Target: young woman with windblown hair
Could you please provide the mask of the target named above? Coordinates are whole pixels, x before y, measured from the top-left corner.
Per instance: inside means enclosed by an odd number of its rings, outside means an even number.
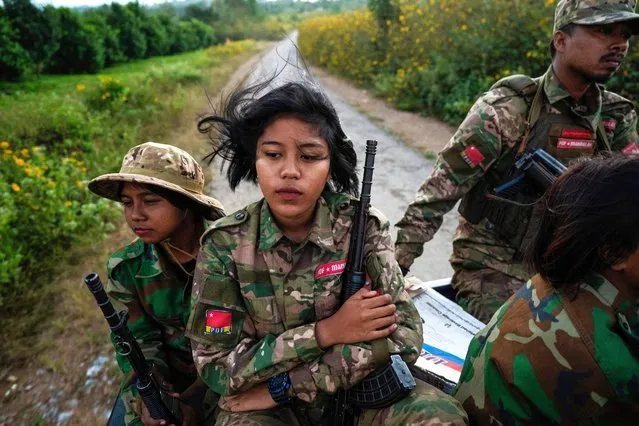
[[[212,155],[228,160],[227,178],[233,189],[243,180],[258,183],[264,198],[216,222],[204,236],[196,270],[193,307],[186,334],[193,340],[194,358],[199,374],[211,389],[222,395],[217,425],[287,425],[297,420],[315,425],[329,425],[331,393],[353,386],[374,370],[371,340],[386,338],[391,352],[399,354],[408,362],[416,361],[422,344],[421,318],[404,288],[403,276],[395,261],[388,220],[377,210],[371,207],[365,240],[365,265],[371,282],[340,307],[341,277],[346,260],[354,211],[352,194],[357,194],[356,155],[351,141],[346,138],[332,104],[317,87],[306,83],[288,83],[273,89],[261,84],[232,94],[222,114],[202,118],[199,130],[211,133],[216,147]],[[421,382],[412,393],[389,408],[362,410],[357,424],[466,424],[466,416],[454,399]]]

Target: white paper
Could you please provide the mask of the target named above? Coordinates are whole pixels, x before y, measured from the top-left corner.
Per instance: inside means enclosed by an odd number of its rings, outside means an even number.
[[[425,290],[412,298],[422,319],[424,340],[421,354],[414,367],[423,372],[428,372],[446,380],[448,383],[445,390],[450,391],[459,380],[464,361],[470,341],[486,325],[466,312],[460,307],[431,288],[446,284],[450,280],[437,280],[437,282],[420,283]],[[409,280],[417,280],[412,276]]]

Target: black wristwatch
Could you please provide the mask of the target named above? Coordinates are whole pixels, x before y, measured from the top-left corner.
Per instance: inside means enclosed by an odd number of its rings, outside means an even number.
[[[285,404],[291,402],[291,383],[288,372],[285,372],[272,377],[267,381],[268,390],[273,400],[278,404]]]

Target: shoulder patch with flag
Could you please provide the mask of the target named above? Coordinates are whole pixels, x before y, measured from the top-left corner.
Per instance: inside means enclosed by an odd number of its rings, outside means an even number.
[[[215,310],[207,310],[206,313],[205,334],[230,334],[232,326],[232,313],[227,311]]]
[[[639,147],[636,142],[632,142],[626,146],[622,151],[623,154],[627,156],[631,155],[635,155],[639,154]]]
[[[465,148],[461,155],[462,159],[472,168],[473,168],[480,164],[485,158],[479,149],[474,145],[470,145]]]

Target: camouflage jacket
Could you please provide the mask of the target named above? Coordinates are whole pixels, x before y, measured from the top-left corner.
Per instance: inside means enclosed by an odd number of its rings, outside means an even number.
[[[164,267],[163,261],[156,246],[144,244],[139,238],[130,244],[115,252],[107,262],[108,281],[106,290],[117,311],[128,311],[128,327],[137,340],[147,360],[152,362],[163,380],[172,386],[175,391],[181,392],[198,377],[193,363],[190,343],[184,333],[190,310],[190,279],[185,283],[169,268]],[[133,410],[137,391],[132,380],[132,369],[126,357],[116,354],[117,363],[125,375],[122,387],[122,397],[127,409],[126,424],[142,424]]]
[[[467,412],[472,425],[636,425],[639,414],[639,306],[628,288],[617,287],[598,274],[592,274],[580,285],[577,293],[573,290],[558,291],[536,275],[503,305],[486,327],[471,342],[455,395]]]
[[[319,200],[310,234],[304,242],[296,244],[286,238],[276,224],[265,201],[261,200],[234,214],[217,221],[205,235],[196,268],[193,296],[193,311],[187,327],[187,334],[193,342],[193,356],[200,376],[215,392],[226,395],[244,391],[282,372],[289,372],[293,388],[299,398],[312,403],[320,392],[333,393],[338,389],[355,385],[375,368],[370,344],[338,345],[322,351],[315,338],[315,323],[336,313],[338,307],[354,209],[348,196],[326,192]],[[391,295],[399,313],[398,328],[388,339],[390,352],[401,354],[407,362],[414,362],[419,354],[422,342],[422,328],[419,314],[403,286],[403,278],[394,258],[388,220],[372,208],[365,239],[365,264],[373,287]]]
[[[401,266],[409,268],[423,250],[423,244],[430,241],[441,225],[444,215],[477,184],[486,180],[488,174],[494,171],[490,168],[517,151],[526,131],[529,108],[536,91],[521,93],[497,83],[493,88],[478,99],[452,138],[439,154],[431,176],[424,182],[402,219],[397,225],[396,258]],[[613,151],[638,152],[637,115],[629,101],[596,85],[592,85],[578,105],[571,105],[572,97],[549,68],[544,84],[545,100],[543,106],[546,115],[561,114],[560,110],[582,111],[576,120],[585,121],[595,133],[600,122],[606,124],[606,132]],[[454,237],[451,264],[455,267],[475,268],[487,267],[525,281],[530,275],[515,254],[516,248],[500,239],[488,223],[480,222],[475,225],[460,217],[458,227]]]

